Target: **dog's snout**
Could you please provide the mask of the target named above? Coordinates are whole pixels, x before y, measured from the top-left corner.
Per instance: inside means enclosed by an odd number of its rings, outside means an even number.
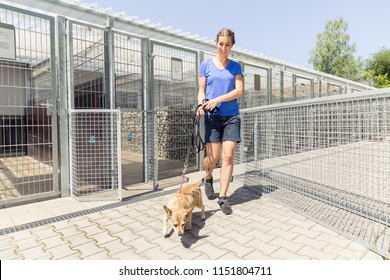
[[[178,236],[182,236],[184,234],[182,232],[178,232]]]

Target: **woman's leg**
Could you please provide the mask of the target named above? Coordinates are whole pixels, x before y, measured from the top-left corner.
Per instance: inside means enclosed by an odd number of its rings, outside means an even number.
[[[233,172],[233,165],[234,153],[237,143],[236,141],[224,141],[222,144],[222,166],[220,172],[220,186],[221,184],[220,193],[220,197],[227,197],[227,194],[232,176]]]
[[[205,187],[205,193],[208,199],[212,199],[214,197],[213,178],[212,173],[218,161],[220,156],[221,144],[219,143],[207,143],[206,146],[207,155],[205,159],[204,160],[204,166],[206,174]]]
[[[206,171],[209,170],[209,176],[205,179],[211,179],[212,177],[212,173],[220,157],[221,147],[221,143],[207,143],[206,146],[206,151],[207,155],[204,160],[204,168]]]

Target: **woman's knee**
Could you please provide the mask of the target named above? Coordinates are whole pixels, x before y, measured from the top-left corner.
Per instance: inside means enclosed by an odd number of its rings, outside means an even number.
[[[224,164],[231,164],[233,163],[234,155],[235,154],[230,154],[231,153],[227,154],[224,154],[222,158],[223,165]]]
[[[210,155],[211,156],[208,156],[210,164],[213,166],[215,166],[219,160],[219,157]]]

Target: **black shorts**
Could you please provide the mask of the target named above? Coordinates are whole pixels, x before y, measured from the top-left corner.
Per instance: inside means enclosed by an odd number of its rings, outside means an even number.
[[[240,136],[241,122],[240,115],[236,115],[232,116],[205,116],[205,143],[220,143],[224,141],[236,141],[238,144],[241,140]]]

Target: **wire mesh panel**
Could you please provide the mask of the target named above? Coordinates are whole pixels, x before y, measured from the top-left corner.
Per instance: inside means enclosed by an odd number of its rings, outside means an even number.
[[[152,184],[155,189],[157,187],[158,175],[157,171],[158,169],[157,150],[155,144],[157,141],[157,131],[158,127],[157,122],[156,112],[152,111],[130,110],[120,109],[121,113],[121,132],[122,164],[122,184],[125,186],[142,182],[146,182]],[[142,159],[145,155],[146,160]]]
[[[283,102],[287,102],[295,100],[293,85],[293,74],[288,72],[283,72],[283,94],[282,98]]]
[[[54,195],[58,188],[53,172],[56,173],[57,156],[53,154],[53,148],[56,144],[53,140],[53,118],[55,118],[55,107],[52,102],[56,97],[53,55],[54,18],[5,6],[0,3],[0,32],[1,36],[0,65],[0,197],[2,205],[19,201]]]
[[[389,109],[390,97],[382,96],[370,99],[356,100],[330,101],[322,103],[290,106],[261,111],[260,129],[262,133],[260,145],[264,147],[262,157],[262,166],[267,178],[272,179],[301,191],[307,191],[319,198],[371,217],[390,224],[390,213],[388,207],[390,203],[390,191],[388,182],[390,181],[390,166],[389,162],[390,150],[390,141],[389,128],[390,114]]]
[[[283,84],[281,83],[283,79],[282,76],[282,72],[278,70],[273,70],[272,73],[271,84],[272,82],[272,88],[270,104],[281,103],[282,101],[282,93],[281,91],[283,87]]]
[[[122,127],[121,125],[122,134],[121,144],[122,150],[122,182],[123,186],[128,186],[147,181],[148,175],[145,174],[145,162],[144,155],[146,154],[144,148],[146,123],[148,123],[146,119],[146,114],[143,110],[144,106],[143,91],[144,82],[142,74],[143,69],[142,58],[142,40],[134,36],[115,32],[114,35],[114,65],[115,77],[115,107],[121,110]]]
[[[70,67],[73,78],[72,84],[73,88],[73,92],[72,108],[75,109],[100,108],[105,108],[108,101],[105,95],[107,84],[104,79],[105,63],[105,47],[106,43],[104,30],[89,25],[71,22],[70,27],[71,33],[70,40],[71,50]]]
[[[295,87],[296,99],[294,100],[302,100],[311,98],[313,94],[311,91],[312,87],[311,82],[311,80],[306,78],[300,77],[296,77],[295,83]]]
[[[119,110],[71,110],[70,117],[71,128],[70,132],[71,144],[71,163],[72,167],[71,174],[71,187],[73,196],[80,200],[116,200],[121,199],[121,174],[120,161],[121,163],[120,142],[120,123],[121,123]]]
[[[264,188],[265,192],[317,219],[338,229],[366,242],[374,242],[372,236],[376,235],[374,247],[390,255],[390,233],[388,229],[390,224],[390,93],[381,91],[363,94],[351,94],[336,98],[325,98],[304,102],[295,102],[284,105],[282,104],[244,111],[245,123],[253,122],[254,146],[258,148],[254,152],[254,160],[250,171],[257,170],[259,178],[264,179],[272,184]],[[370,227],[362,231],[364,219],[355,224],[351,219],[355,219],[355,215],[371,220]],[[245,134],[251,134],[251,125],[244,126]],[[322,208],[327,214],[319,215]],[[286,192],[296,193],[295,198]],[[312,201],[324,203],[320,206]],[[288,191],[282,191],[281,187]]]
[[[142,73],[143,69],[142,60],[142,43],[141,39],[134,36],[126,35],[128,34],[114,33],[114,56],[115,78],[115,108],[143,110],[143,84]]]
[[[245,64],[243,70],[245,74],[244,85],[245,90],[244,95],[240,101],[241,103],[241,107],[244,108],[256,107],[266,105],[268,104],[268,91],[269,93],[268,84],[268,71],[267,69]]]
[[[157,131],[159,179],[162,179],[181,175],[187,152],[187,150],[193,130],[193,123],[194,105],[197,104],[197,52],[157,43],[153,43],[153,77],[154,99],[154,108],[156,111],[157,125],[156,127]],[[189,170],[196,170],[196,155],[193,154],[189,160]]]

